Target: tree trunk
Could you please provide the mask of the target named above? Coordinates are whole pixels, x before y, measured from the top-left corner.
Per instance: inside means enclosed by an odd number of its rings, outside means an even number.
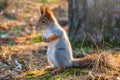
[[[85,30],[84,26],[83,28],[82,25],[86,25],[86,23],[85,16],[86,18],[85,13],[87,11],[83,11],[86,10],[86,5],[85,7],[86,3],[86,0],[69,0],[69,27],[70,25],[69,30],[69,35],[71,39],[75,38],[76,39],[81,36],[81,38],[84,34]],[[78,35],[79,32],[81,35]],[[82,33],[81,31],[82,29]]]
[[[69,35],[70,39],[77,41],[81,41],[85,39],[86,37],[86,39],[95,43],[99,43],[106,39],[107,40],[109,40],[109,42],[113,42],[115,41],[119,43],[120,43],[120,7],[120,0],[69,0]]]

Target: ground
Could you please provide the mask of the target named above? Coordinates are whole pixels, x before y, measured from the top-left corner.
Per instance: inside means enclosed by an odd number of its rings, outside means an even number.
[[[120,68],[119,68],[116,70],[110,70],[106,68],[103,68],[95,70],[94,68],[88,69],[73,68],[67,69],[63,72],[58,74],[52,74],[52,73],[48,71],[44,71],[45,66],[49,65],[47,61],[47,57],[46,50],[47,50],[46,43],[42,42],[42,35],[41,33],[37,33],[34,29],[35,23],[37,22],[38,18],[38,8],[32,7],[30,6],[37,5],[43,5],[43,3],[36,2],[33,0],[33,2],[30,0],[26,2],[22,2],[22,0],[21,1],[21,2],[17,4],[17,2],[13,3],[11,4],[13,5],[8,4],[8,7],[4,9],[0,9],[0,80],[3,79],[19,79],[24,80],[28,79],[43,80],[91,80],[94,78],[98,80],[108,80],[106,79],[113,80],[120,80]],[[55,11],[55,14],[60,24],[64,27],[66,27],[67,26],[67,3],[65,2],[61,3],[46,3],[47,6],[52,6],[53,11]],[[114,57],[116,62],[120,63],[120,49],[119,51],[116,47],[116,50],[106,50],[103,52],[108,52],[112,53]],[[74,49],[74,55],[79,55],[78,53],[84,52],[89,54],[89,53],[93,52],[95,55],[96,50],[88,49],[83,47],[83,48],[82,52],[81,49]],[[21,5],[22,3],[23,7],[21,8],[20,4]],[[66,5],[66,6],[63,7],[63,5]],[[27,7],[26,5],[27,3]]]

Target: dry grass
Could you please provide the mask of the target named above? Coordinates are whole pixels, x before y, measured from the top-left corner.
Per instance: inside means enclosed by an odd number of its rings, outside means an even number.
[[[119,62],[120,57],[119,52],[116,52],[116,55],[111,55],[112,53],[112,51],[101,51],[101,54],[97,55],[98,54],[93,54],[95,59],[95,63],[93,67],[91,68],[85,69],[77,68],[73,68],[67,69],[63,72],[55,75],[50,72],[44,72],[43,69],[45,66],[49,65],[47,62],[46,52],[46,48],[43,47],[47,45],[44,43],[33,43],[31,44],[20,44],[12,46],[7,46],[9,45],[3,46],[1,46],[0,59],[0,63],[2,62],[2,65],[0,64],[1,70],[0,68],[1,75],[0,77],[3,79],[17,79],[31,79],[29,78],[38,79],[56,80],[60,79],[71,80],[69,79],[76,80],[81,79],[86,80],[90,80],[94,78],[99,79],[97,78],[102,78],[99,80],[105,79],[109,79],[114,80],[112,79],[118,80],[120,80],[116,78],[119,78],[120,74],[120,67],[118,67],[116,66],[118,65],[120,66],[120,60]],[[15,60],[16,60],[19,62],[17,63],[22,65],[22,69],[16,69],[17,66],[14,65],[16,65]]]

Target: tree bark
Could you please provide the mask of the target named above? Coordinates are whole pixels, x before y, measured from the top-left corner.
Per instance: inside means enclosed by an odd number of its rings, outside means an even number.
[[[86,0],[69,0],[69,27],[70,25],[69,30],[69,35],[71,39],[76,38],[74,39],[78,38],[78,37],[83,35],[85,31],[85,29],[86,28],[82,27],[82,25],[86,25],[85,19],[86,15],[85,16],[85,11],[82,10],[86,10],[86,5],[85,7],[86,3]],[[83,34],[79,35],[77,34],[80,33],[81,33],[80,31],[82,30],[82,33]]]
[[[120,24],[120,0],[89,0],[69,0],[69,35],[70,39],[77,41],[82,41],[87,35],[87,40],[94,41],[92,42],[99,43],[105,39],[110,41],[111,42],[117,41],[116,42],[120,43],[120,27],[118,27]]]

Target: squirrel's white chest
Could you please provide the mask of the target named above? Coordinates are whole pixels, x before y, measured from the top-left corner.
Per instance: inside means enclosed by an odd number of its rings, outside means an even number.
[[[44,31],[44,37],[47,38],[48,38],[54,34],[51,32],[52,31],[48,29]]]

